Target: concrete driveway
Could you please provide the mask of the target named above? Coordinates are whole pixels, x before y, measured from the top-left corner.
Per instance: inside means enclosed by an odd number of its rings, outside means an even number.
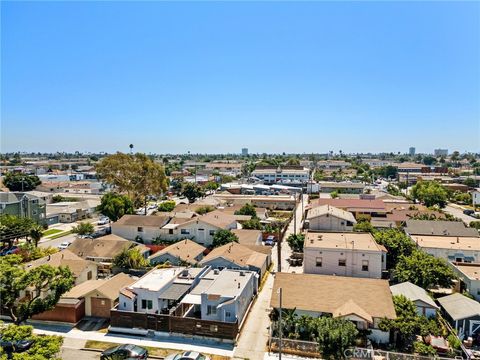
[[[448,213],[460,219],[465,223],[468,225],[471,221],[472,221],[479,220],[475,218],[468,215],[463,214],[463,209],[457,205],[455,204],[448,204],[443,210],[447,213]]]

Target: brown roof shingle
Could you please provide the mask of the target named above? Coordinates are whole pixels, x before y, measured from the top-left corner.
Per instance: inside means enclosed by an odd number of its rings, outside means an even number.
[[[385,317],[393,319],[396,315],[388,282],[387,280],[346,277],[310,274],[276,273],[274,283],[270,305],[274,308],[279,307],[279,301],[277,293],[278,289],[282,288],[283,297],[282,302],[283,308],[334,314],[341,309],[344,313],[345,309],[342,306],[351,300],[373,318],[381,318]]]

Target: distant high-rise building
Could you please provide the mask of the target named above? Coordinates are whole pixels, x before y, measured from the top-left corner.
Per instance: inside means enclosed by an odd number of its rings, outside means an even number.
[[[414,156],[416,151],[415,147],[410,147],[409,150],[409,154],[410,156]]]
[[[434,152],[434,154],[436,157],[441,156],[448,156],[448,149],[435,149]]]
[[[242,148],[242,154],[243,156],[247,156],[248,154],[248,148]]]

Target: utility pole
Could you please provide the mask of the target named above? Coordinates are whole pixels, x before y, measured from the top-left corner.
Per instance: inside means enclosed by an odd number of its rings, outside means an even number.
[[[281,272],[282,268],[281,267],[281,243],[280,232],[280,228],[277,228],[278,235],[277,244],[277,272]]]
[[[293,219],[294,223],[294,233],[296,236],[296,217],[297,207],[297,203],[296,194],[295,196],[295,204],[293,213],[294,217]]]
[[[283,331],[282,324],[282,288],[278,288],[279,298],[279,343],[278,347],[279,351],[279,360],[283,359],[282,358],[282,335]]]

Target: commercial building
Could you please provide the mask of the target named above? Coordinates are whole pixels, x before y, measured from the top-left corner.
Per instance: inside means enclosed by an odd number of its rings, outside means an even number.
[[[310,170],[301,166],[294,166],[272,167],[267,166],[263,167],[259,166],[252,172],[252,176],[262,180],[267,184],[280,183],[298,183],[296,184],[304,183],[308,181],[310,176]]]
[[[434,154],[436,157],[443,156],[448,156],[448,149],[436,149],[434,150]]]
[[[409,154],[410,156],[414,156],[416,152],[416,148],[414,147],[410,147],[409,150]]]
[[[248,153],[248,148],[242,148],[241,152],[242,156],[247,156],[249,152]]]

